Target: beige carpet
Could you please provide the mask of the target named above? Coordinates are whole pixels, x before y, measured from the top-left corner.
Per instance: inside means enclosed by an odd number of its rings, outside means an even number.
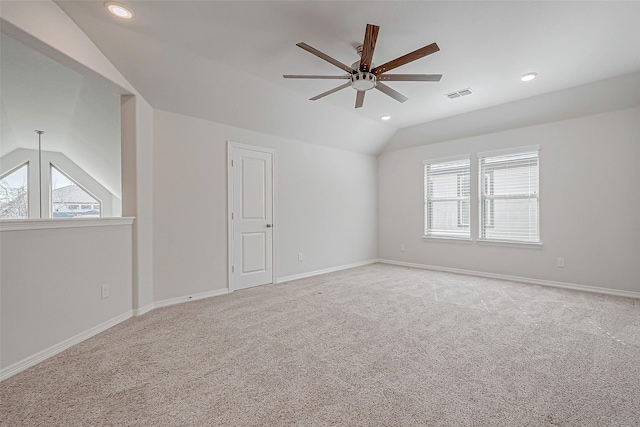
[[[640,426],[640,301],[459,275],[377,264],[283,284],[266,286],[161,309],[127,321],[0,384],[1,426],[327,426]]]

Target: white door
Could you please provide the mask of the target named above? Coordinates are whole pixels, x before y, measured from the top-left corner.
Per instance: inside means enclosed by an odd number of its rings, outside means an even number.
[[[232,196],[231,209],[232,249],[230,288],[234,290],[273,283],[273,152],[267,151],[260,151],[246,148],[230,147],[232,151],[231,160]]]

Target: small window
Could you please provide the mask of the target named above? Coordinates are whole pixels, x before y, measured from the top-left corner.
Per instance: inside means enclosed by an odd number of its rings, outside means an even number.
[[[424,233],[426,237],[470,238],[470,232],[469,228],[470,220],[470,161],[468,157],[449,160],[442,160],[426,161],[424,167],[425,193],[425,228]]]
[[[539,242],[539,150],[535,149],[510,154],[496,155],[487,155],[479,154],[480,187],[481,191],[480,204],[480,239],[487,240],[527,242]]]
[[[29,196],[28,179],[28,163],[27,163],[0,177],[0,219],[25,219],[29,217],[29,209],[28,200]]]
[[[59,170],[55,166],[51,165],[51,183],[52,205],[52,217],[57,218],[90,217],[101,217],[100,202],[70,178]],[[91,208],[95,206],[98,208]]]

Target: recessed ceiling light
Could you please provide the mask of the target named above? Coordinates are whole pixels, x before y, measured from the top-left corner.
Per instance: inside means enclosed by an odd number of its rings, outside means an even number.
[[[390,120],[391,116],[387,115],[384,115],[380,116],[380,118],[381,120],[386,121]]]
[[[537,77],[537,73],[535,72],[531,72],[525,74],[520,77],[521,81],[525,82],[530,81],[536,78]]]
[[[114,15],[120,18],[127,19],[131,19],[134,15],[133,10],[121,4],[111,1],[105,2],[105,7]]]

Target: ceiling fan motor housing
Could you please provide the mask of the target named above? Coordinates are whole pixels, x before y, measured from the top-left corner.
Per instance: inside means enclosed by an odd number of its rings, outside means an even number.
[[[366,91],[372,89],[376,86],[376,77],[373,73],[361,71],[359,71],[351,75],[351,85],[355,90],[360,91]]]

